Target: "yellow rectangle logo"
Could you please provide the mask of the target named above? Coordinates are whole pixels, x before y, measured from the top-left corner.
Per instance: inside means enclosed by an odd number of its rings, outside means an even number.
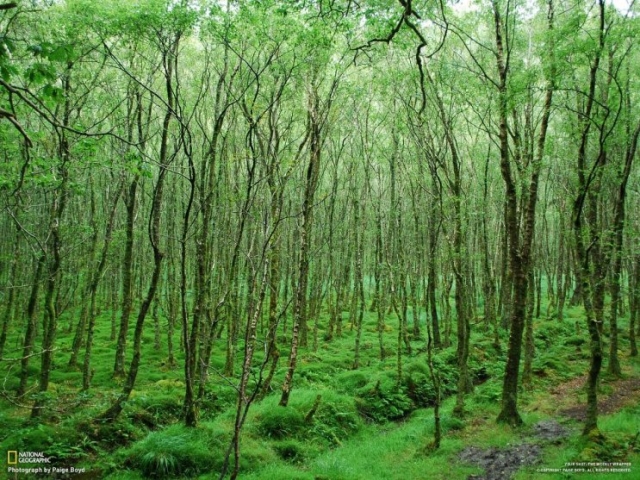
[[[8,451],[7,454],[7,464],[10,465],[17,465],[18,463],[18,452],[16,451]]]

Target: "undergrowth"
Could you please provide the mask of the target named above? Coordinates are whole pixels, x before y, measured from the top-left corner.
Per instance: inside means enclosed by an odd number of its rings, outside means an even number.
[[[433,406],[437,396],[426,361],[425,338],[411,338],[412,354],[404,352],[402,374],[398,377],[395,334],[398,320],[388,316],[384,341],[385,359],[380,361],[375,314],[367,313],[363,330],[360,370],[352,370],[355,330],[344,324],[343,335],[327,343],[320,330],[318,350],[302,349],[288,408],[277,406],[284,372],[283,361],[274,378],[271,393],[251,406],[241,441],[240,479],[354,480],[423,478],[426,471],[432,479],[465,478],[479,469],[457,462],[457,455],[466,445],[505,447],[522,441],[523,432],[494,424],[501,398],[508,334],[500,330],[501,348],[497,349],[491,334],[479,323],[472,331],[469,371],[475,389],[466,399],[466,415],[462,420],[451,415],[458,378],[455,345],[435,351],[434,365],[441,381],[443,441],[438,451],[428,450],[434,432]],[[200,424],[195,430],[181,426],[183,390],[181,353],[176,351],[177,365],[168,366],[165,346],[155,351],[151,335],[143,345],[145,368],[140,371],[136,387],[119,420],[107,424],[94,421],[118,395],[123,380],[110,377],[114,345],[104,324],[98,323],[94,361],[96,371],[90,391],[78,393],[80,370],[66,367],[67,351],[58,351],[46,408],[37,423],[25,419],[29,411],[0,400],[0,448],[5,450],[44,451],[61,464],[84,466],[111,480],[146,478],[211,478],[219,472],[231,439],[237,394],[234,383],[212,373],[200,405]],[[567,309],[565,322],[543,317],[534,321],[536,355],[533,362],[532,389],[520,391],[521,413],[527,426],[550,416],[554,408],[546,393],[558,384],[585,374],[589,355],[584,333],[577,330],[581,310]],[[599,420],[604,440],[597,442],[580,437],[577,423],[570,438],[545,448],[542,461],[548,466],[580,461],[638,461],[638,407],[629,407]],[[224,351],[213,354],[211,372],[220,372],[224,366]],[[18,378],[14,370],[5,381],[5,389],[15,389]],[[636,360],[626,358],[622,362],[631,366],[630,377],[640,375]],[[531,467],[517,474],[517,479],[538,478]],[[583,401],[584,392],[576,391],[566,401]],[[288,342],[281,338],[281,357],[286,359]],[[62,331],[58,343],[68,343],[71,337]],[[604,381],[601,395],[612,388]],[[625,349],[627,340],[621,335],[621,349]],[[33,396],[21,400],[30,403]],[[585,473],[580,479],[592,479]]]

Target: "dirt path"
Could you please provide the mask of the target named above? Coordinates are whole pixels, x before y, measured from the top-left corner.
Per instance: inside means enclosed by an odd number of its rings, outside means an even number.
[[[636,402],[640,399],[640,378],[629,378],[631,379],[619,380],[606,384],[615,389],[610,395],[602,396],[598,402],[598,409],[599,415],[604,415],[613,413],[621,409],[626,405]],[[581,391],[587,376],[583,376],[561,385],[552,391],[552,395],[557,396],[571,397],[570,391]],[[586,420],[586,403],[580,402],[579,404],[563,407],[558,412],[560,415],[580,421]]]
[[[523,439],[525,443],[501,449],[493,447],[489,448],[467,447],[459,455],[460,461],[482,468],[485,472],[479,475],[470,475],[467,480],[509,480],[521,467],[534,465],[539,463],[544,444],[558,442],[571,434],[570,430],[553,420],[545,420],[533,425],[533,430],[529,436]]]
[[[505,449],[491,448],[485,449],[478,447],[467,447],[460,453],[459,457],[460,461],[474,465],[484,469],[486,473],[479,475],[470,475],[467,480],[508,480],[523,466],[533,465],[537,463],[542,452],[542,446],[535,444],[522,444]]]
[[[533,426],[533,431],[528,438],[523,438],[524,443],[504,449],[493,448],[467,447],[459,455],[460,461],[477,466],[485,470],[485,474],[469,476],[467,480],[509,480],[521,467],[538,464],[542,451],[542,444],[559,442],[572,433],[568,428],[551,419],[539,422]],[[580,421],[585,420],[586,408],[583,392],[586,376],[582,376],[557,386],[550,392],[550,396],[544,402],[551,416],[558,415]],[[640,401],[640,378],[618,379],[606,384],[614,389],[610,395],[601,395],[599,402],[599,414],[604,415],[613,413],[631,403]]]

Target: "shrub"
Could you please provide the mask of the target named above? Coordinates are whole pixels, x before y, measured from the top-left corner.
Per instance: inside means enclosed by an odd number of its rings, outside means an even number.
[[[125,465],[139,469],[146,477],[165,478],[181,475],[196,475],[219,469],[222,464],[223,444],[205,428],[189,429],[180,425],[175,425],[158,432],[153,432],[141,441],[133,445],[129,450],[124,452],[125,460]]]
[[[547,347],[554,345],[559,337],[565,337],[572,334],[573,329],[570,322],[558,322],[554,320],[549,322],[542,322],[536,329],[534,333],[536,338],[538,338],[544,341]]]
[[[465,424],[463,420],[452,416],[442,416],[441,422],[442,428],[444,432],[451,431],[458,431],[464,429]]]
[[[556,355],[547,353],[535,358],[532,367],[533,371],[537,373],[544,372],[550,370],[561,371],[565,369],[564,360],[557,358]]]
[[[574,336],[567,338],[564,343],[565,345],[572,346],[580,347],[582,345],[586,343],[586,339],[580,336]]]
[[[430,377],[419,371],[410,371],[405,377],[404,382],[408,397],[410,398],[417,407],[429,407],[435,405],[436,395],[435,388]]]
[[[21,429],[17,430],[11,433],[1,445],[11,450],[34,451],[43,451],[48,452],[49,447],[54,443],[54,437],[56,437],[56,429],[50,426],[41,424],[36,427],[30,427],[26,425]],[[4,428],[2,433],[5,433]]]
[[[161,478],[172,476],[177,476],[180,472],[180,466],[176,458],[173,454],[161,451],[160,452],[154,451],[143,455],[140,463],[142,472],[145,476]]]
[[[443,398],[457,392],[458,373],[457,360],[454,349],[449,348],[434,358],[434,368],[437,370],[440,377],[441,387],[441,394]]]
[[[390,420],[396,420],[404,418],[416,408],[412,401],[408,396],[404,385],[397,385],[394,381],[387,377],[383,377],[377,381],[373,387],[369,385],[358,391],[358,397],[356,397],[356,407],[361,415],[370,420],[380,423]]]
[[[202,419],[207,418],[215,418],[221,412],[235,404],[237,400],[237,392],[233,386],[216,384],[207,387],[205,391],[204,397],[201,402],[200,413]]]
[[[302,432],[305,437],[313,437],[322,439],[328,441],[330,445],[335,446],[340,445],[341,441],[347,438],[361,428],[362,424],[354,403],[353,398],[338,394],[330,391],[322,392],[322,400],[313,418],[312,424]]]
[[[43,451],[48,456],[53,458],[52,462],[57,465],[69,460],[79,460],[89,455],[90,452],[97,452],[98,443],[79,430],[66,425],[51,426],[40,424],[35,427],[29,426],[13,431],[0,446],[8,450],[31,451]]]
[[[139,394],[128,402],[135,409],[141,409],[148,413],[149,419],[137,412],[133,414],[134,418],[140,420],[146,425],[150,427],[154,427],[159,424],[168,424],[173,422],[180,418],[182,413],[183,403],[180,394],[172,392],[161,392],[155,395],[143,394]]]
[[[476,393],[476,398],[478,402],[486,404],[493,405],[500,402],[502,395],[502,386],[497,380],[486,383],[480,387]]]
[[[93,422],[90,420],[79,422],[77,426],[78,430],[82,432],[89,438],[97,442],[105,449],[110,450],[128,445],[132,442],[136,441],[143,437],[146,430],[135,426],[128,418],[121,418],[112,422]]]
[[[613,434],[609,433],[606,438],[594,435],[588,437],[586,444],[576,460],[580,462],[619,462],[626,459],[629,451],[634,448],[630,445],[633,441],[634,437],[622,434]]]
[[[260,434],[269,438],[280,439],[297,435],[305,425],[303,414],[291,406],[287,407],[277,406],[261,413],[257,419],[257,427]]]
[[[331,368],[321,363],[315,364],[303,364],[296,373],[300,381],[309,385],[318,384],[323,384],[331,382],[332,376]]]
[[[286,440],[274,444],[274,448],[280,458],[288,462],[295,463],[299,463],[303,462],[306,456],[304,447],[299,441],[293,440]]]

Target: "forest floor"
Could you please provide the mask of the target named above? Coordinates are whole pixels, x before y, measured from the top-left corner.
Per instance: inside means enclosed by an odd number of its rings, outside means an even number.
[[[611,393],[598,401],[598,410],[599,414],[604,415],[611,414],[618,411],[623,407],[640,401],[640,378],[635,377],[626,379],[620,378],[606,384],[612,389]],[[579,389],[586,383],[586,375],[561,385],[556,389],[551,392],[553,401],[560,403],[562,398],[570,397],[570,393]],[[586,417],[586,403],[580,403],[575,405],[562,408],[559,412],[562,415],[580,421],[584,421]]]
[[[391,314],[385,328],[385,358],[380,361],[375,315],[366,313],[361,345],[361,368],[353,370],[354,329],[345,324],[342,336],[326,342],[320,329],[317,348],[302,349],[294,388],[288,408],[278,407],[279,387],[284,367],[278,369],[272,393],[252,405],[242,435],[239,479],[248,480],[603,480],[632,480],[640,467],[640,361],[622,353],[623,376],[619,380],[603,374],[599,385],[601,438],[586,438],[581,435],[586,395],[583,387],[589,359],[573,321],[559,322],[552,318],[540,318],[535,321],[536,352],[531,388],[519,391],[519,409],[525,425],[517,430],[497,423],[508,332],[501,332],[502,349],[498,351],[481,323],[474,326],[470,366],[476,389],[465,400],[466,415],[462,421],[452,415],[457,374],[455,344],[437,351],[434,361],[442,381],[444,399],[441,409],[443,437],[439,450],[430,449],[434,431],[433,404],[434,392],[427,367],[424,338],[412,338],[412,353],[403,352],[402,378],[398,381],[396,328]],[[154,347],[153,331],[145,335],[143,349],[145,368],[141,369],[135,389],[119,420],[107,425],[94,421],[119,393],[122,382],[112,379],[113,342],[109,337],[109,312],[105,312],[96,334],[93,385],[89,392],[79,392],[80,371],[67,365],[66,356],[72,336],[61,330],[57,365],[53,372],[47,410],[39,420],[29,420],[29,399],[23,399],[21,408],[9,398],[19,382],[15,367],[7,369],[2,385],[6,399],[0,398],[0,450],[42,451],[56,458],[58,465],[72,465],[87,469],[85,475],[59,475],[46,478],[84,480],[97,479],[120,480],[217,478],[233,431],[237,393],[232,382],[220,375],[225,363],[224,350],[213,355],[211,380],[201,407],[200,423],[196,429],[185,428],[180,420],[184,387],[179,351],[176,366],[168,366],[166,346]],[[571,472],[566,465],[629,462],[631,473]],[[580,308],[567,311],[568,320],[580,321]],[[621,353],[627,351],[628,341],[621,329]],[[312,419],[306,418],[320,395],[321,401]],[[286,359],[286,338],[280,338],[282,354]],[[38,368],[32,367],[34,384]]]
[[[458,458],[460,462],[476,466],[484,470],[483,474],[469,475],[467,480],[510,480],[520,468],[541,464],[544,445],[560,445],[577,432],[553,419],[540,421],[533,425],[532,432],[522,435],[522,443],[504,448],[495,448],[467,447],[460,454]],[[567,424],[567,418],[581,423],[586,417],[586,404],[575,393],[581,391],[588,377],[584,375],[563,383],[552,389],[546,403],[550,407],[547,413]],[[638,405],[640,397],[640,377],[610,379],[605,383],[613,390],[598,401],[599,415],[612,415],[629,405]],[[561,474],[570,472],[548,472],[541,468],[536,474],[541,477],[553,473]],[[635,437],[629,447],[630,451],[635,448],[638,438]],[[617,472],[621,478],[632,477],[624,472]],[[609,476],[614,472],[607,472],[607,478],[616,478]],[[563,470],[557,468],[545,469],[548,470]]]

